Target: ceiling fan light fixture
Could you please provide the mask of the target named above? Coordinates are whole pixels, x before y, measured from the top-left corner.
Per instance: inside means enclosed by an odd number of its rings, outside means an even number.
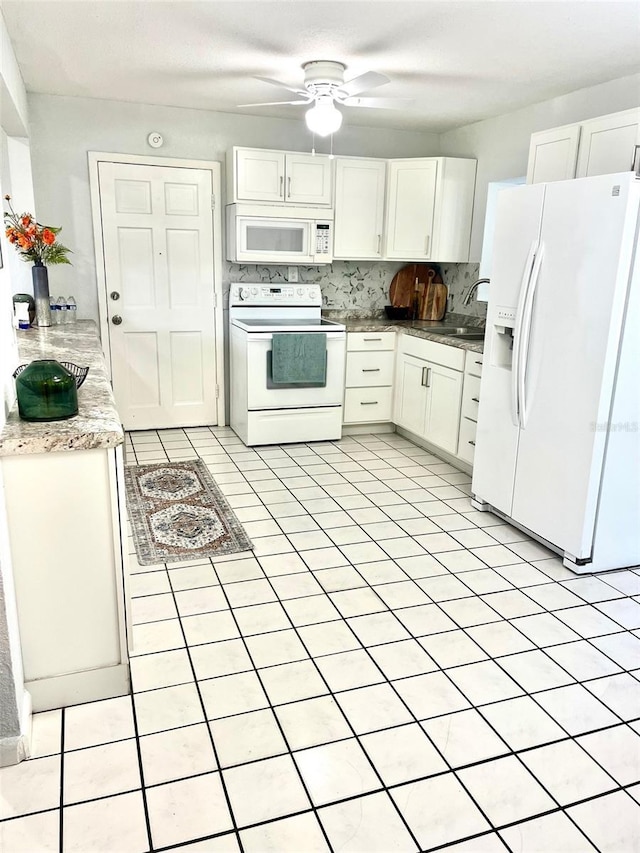
[[[305,113],[305,119],[308,129],[317,135],[323,137],[329,136],[339,130],[341,126],[343,117],[341,112],[336,107],[332,96],[321,96],[317,98],[313,107]]]

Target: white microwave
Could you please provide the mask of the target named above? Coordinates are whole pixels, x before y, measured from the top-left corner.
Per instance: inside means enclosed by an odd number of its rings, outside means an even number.
[[[227,247],[227,261],[237,263],[296,264],[318,265],[331,263],[333,259],[333,210],[324,209],[261,205],[230,204],[226,207]]]

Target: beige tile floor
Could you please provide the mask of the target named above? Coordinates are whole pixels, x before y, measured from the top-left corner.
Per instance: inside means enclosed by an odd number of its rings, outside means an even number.
[[[131,558],[135,652],[131,664],[134,694],[34,716],[34,758],[0,772],[0,846],[3,851],[101,851],[123,853],[154,850],[225,851],[458,851],[464,853],[640,852],[640,570],[576,577],[551,553],[493,515],[475,512],[469,504],[469,477],[397,435],[364,435],[330,443],[248,449],[226,428],[131,433],[127,440],[128,463],[203,458],[252,539],[256,549],[219,560],[141,567]]]

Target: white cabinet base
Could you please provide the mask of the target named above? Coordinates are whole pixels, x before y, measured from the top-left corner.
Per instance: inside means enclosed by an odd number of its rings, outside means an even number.
[[[82,703],[126,695],[130,693],[130,676],[128,663],[114,666],[25,682],[25,687],[31,694],[34,713]]]

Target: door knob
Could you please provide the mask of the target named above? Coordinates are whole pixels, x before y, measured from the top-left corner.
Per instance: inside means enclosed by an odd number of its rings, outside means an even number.
[[[110,294],[110,298],[115,301],[117,301],[120,297],[120,296],[119,292],[115,291],[112,291]]]
[[[114,315],[112,319],[112,323],[115,325],[120,325],[122,322],[122,317],[118,315]]]

